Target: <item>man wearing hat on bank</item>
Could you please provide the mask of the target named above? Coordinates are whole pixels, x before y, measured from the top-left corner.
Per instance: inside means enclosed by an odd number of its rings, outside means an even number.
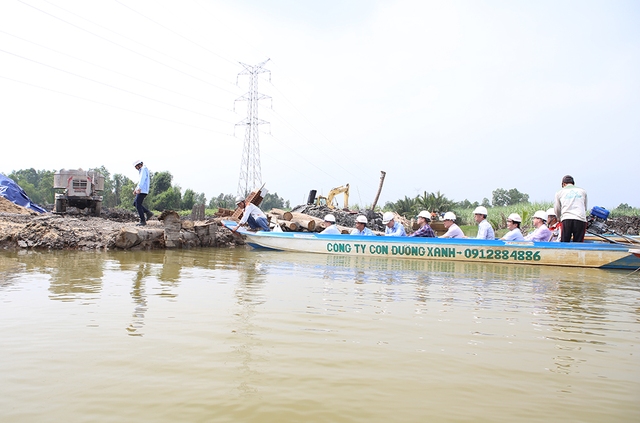
[[[135,226],[145,226],[147,221],[153,217],[153,212],[144,207],[143,202],[149,192],[150,186],[150,178],[148,168],[144,165],[142,160],[136,160],[133,164],[136,169],[139,173],[139,181],[133,192],[136,196],[133,205],[138,211],[140,222]]]
[[[408,236],[411,237],[436,237],[435,233],[429,224],[431,218],[431,214],[426,210],[420,212],[417,217],[420,228]]]

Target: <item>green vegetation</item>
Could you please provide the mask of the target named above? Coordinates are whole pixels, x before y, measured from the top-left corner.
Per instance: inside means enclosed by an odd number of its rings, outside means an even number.
[[[182,214],[189,214],[195,204],[207,204],[205,193],[197,193],[191,189],[186,189],[183,194],[181,187],[173,184],[173,175],[167,171],[160,172],[150,172],[151,179],[150,192],[145,202],[148,208],[156,211],[173,210],[178,211]],[[54,204],[54,194],[53,183],[55,170],[37,170],[33,169],[14,171],[7,175],[23,188],[29,198],[35,203],[45,206]],[[111,208],[116,207],[130,210],[134,210],[133,204],[134,198],[133,192],[136,182],[121,174],[111,175],[106,167],[102,166],[91,170],[96,170],[104,176],[103,207]],[[235,209],[235,194],[221,194],[217,197],[213,198],[209,201],[205,214],[210,216],[215,214],[218,208],[224,208]],[[275,193],[266,195],[261,206],[265,210],[276,208],[290,209],[289,203]]]
[[[441,192],[430,193],[426,191],[415,197],[405,197],[394,202],[387,202],[380,211],[393,211],[409,219],[413,218],[422,210],[439,213],[453,211],[457,217],[457,222],[468,235],[477,231],[473,216],[473,210],[480,205],[487,207],[489,213],[488,219],[498,233],[506,228],[506,217],[511,213],[518,213],[523,218],[522,227],[524,232],[531,230],[531,216],[538,210],[546,210],[551,207],[552,203],[529,203],[529,195],[521,192],[514,188],[507,190],[499,188],[492,192],[492,203],[485,197],[481,202],[465,200],[457,202],[448,198]],[[151,209],[158,211],[168,210],[183,211],[187,215],[195,204],[207,204],[206,215],[214,215],[218,208],[235,209],[235,195],[222,193],[208,201],[203,193],[197,193],[191,189],[182,190],[180,186],[173,184],[173,177],[169,171],[151,172],[151,187],[146,202]],[[33,202],[42,205],[51,205],[54,201],[53,179],[56,170],[37,170],[30,168],[11,172],[8,176],[21,186]],[[105,185],[103,207],[117,207],[133,210],[134,190],[136,182],[121,174],[112,175],[102,166],[91,170],[99,171],[105,178]],[[264,211],[274,208],[291,209],[290,202],[274,194],[266,194],[261,206]],[[640,216],[640,210],[623,203],[611,211],[610,217],[629,216]],[[357,210],[359,206],[355,205],[351,208]]]

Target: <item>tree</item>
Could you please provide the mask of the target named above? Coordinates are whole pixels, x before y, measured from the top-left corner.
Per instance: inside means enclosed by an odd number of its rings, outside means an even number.
[[[155,195],[150,203],[153,210],[163,211],[166,210],[179,210],[181,206],[181,191],[180,187],[176,186]]]
[[[117,207],[127,205],[127,206],[132,205],[134,198],[132,191],[136,187],[133,181],[127,177],[121,174],[114,174],[112,180],[112,184],[114,202],[112,206]]]
[[[447,211],[453,207],[453,201],[450,200],[444,195],[439,191],[436,193],[427,193],[426,191],[420,196],[416,197],[416,206],[422,210],[426,210],[432,212],[438,212]],[[415,209],[416,213],[419,211]]]
[[[488,198],[483,198],[481,205],[485,207],[486,208],[491,206]]]
[[[508,191],[502,188],[498,188],[492,192],[492,206],[505,206],[517,204],[522,203],[528,203],[529,198],[528,194],[520,193],[517,189],[513,188]]]
[[[405,198],[399,200],[394,204],[393,211],[407,218],[410,218],[416,215],[417,202],[415,198],[410,198],[405,195]]]
[[[7,176],[10,178],[23,189],[32,202],[43,205],[46,204],[53,204],[54,200],[54,195],[53,182],[55,171],[42,170],[38,171],[32,168],[12,172]]]
[[[206,204],[206,197],[204,193],[198,193],[200,194],[196,194],[194,198],[195,204]]]
[[[268,192],[265,196],[260,206],[264,210],[270,210],[273,208],[286,209],[290,208],[290,204],[288,200],[286,202],[283,198],[279,197],[277,193],[272,194]]]
[[[109,172],[104,165],[97,168],[89,169],[98,172],[104,177],[104,189],[102,194],[103,198],[103,207],[115,207],[116,203],[115,193],[114,186],[114,182],[111,178]]]
[[[195,193],[192,189],[187,189],[182,197],[181,204],[181,210],[191,210],[193,207],[195,203]]]
[[[235,204],[235,196],[232,194],[225,194],[221,193],[219,196],[212,198],[209,203],[208,207],[212,209],[217,208],[224,208],[229,209],[234,208]]]
[[[172,179],[173,177],[170,172],[166,171],[162,171],[153,174],[151,179],[150,194],[157,195],[169,190],[172,185]]]

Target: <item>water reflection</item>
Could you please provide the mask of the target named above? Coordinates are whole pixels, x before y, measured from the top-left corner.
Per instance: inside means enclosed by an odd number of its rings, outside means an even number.
[[[314,293],[321,295],[322,303],[305,307],[305,313],[330,314],[374,308],[376,314],[386,314],[394,303],[411,302],[415,315],[434,313],[439,321],[448,322],[452,312],[468,309],[477,325],[498,317],[509,324],[524,322],[540,333],[541,338],[553,344],[557,352],[549,371],[563,374],[580,371],[585,361],[577,357],[586,348],[606,350],[620,331],[630,330],[629,323],[619,316],[635,316],[635,323],[640,322],[640,311],[636,302],[640,294],[640,273],[630,274],[624,271],[537,266],[395,259],[214,249],[210,250],[109,252],[0,252],[0,294],[9,299],[8,293],[26,289],[35,276],[48,283],[45,294],[50,300],[68,302],[78,301],[84,304],[98,304],[105,289],[124,284],[131,301],[122,310],[130,320],[124,326],[129,336],[144,336],[146,317],[149,313],[150,296],[154,295],[166,301],[177,302],[180,285],[198,268],[230,271],[216,276],[234,284],[236,330],[234,349],[244,375],[238,389],[246,393],[256,392],[252,381],[258,376],[255,364],[256,351],[261,347],[260,335],[262,326],[257,317],[259,307],[266,302],[264,287],[286,275],[298,279],[317,278],[323,282],[314,286]],[[495,336],[487,331],[470,328],[469,334],[478,337]]]
[[[234,333],[238,342],[232,347],[240,365],[240,370],[243,377],[239,379],[238,391],[244,394],[256,394],[258,390],[253,381],[259,378],[259,373],[255,367],[254,351],[260,348],[262,344],[260,338],[261,329],[259,324],[256,320],[256,308],[265,302],[263,289],[268,271],[260,259],[259,254],[252,256],[243,256],[239,263],[235,267],[238,272],[239,279],[234,292],[237,308],[234,314],[237,328]]]

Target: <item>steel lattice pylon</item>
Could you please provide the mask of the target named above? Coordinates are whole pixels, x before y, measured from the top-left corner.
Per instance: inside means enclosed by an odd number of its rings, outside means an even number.
[[[237,126],[242,125],[246,126],[245,135],[237,194],[244,197],[255,188],[259,188],[262,184],[260,157],[259,134],[258,126],[262,124],[270,123],[258,118],[258,101],[264,99],[270,99],[271,97],[258,93],[258,75],[261,73],[269,73],[269,81],[270,79],[270,71],[262,67],[270,60],[268,59],[254,66],[240,63],[245,69],[237,75],[250,75],[250,82],[249,91],[235,101],[248,101],[247,117],[235,125]]]

